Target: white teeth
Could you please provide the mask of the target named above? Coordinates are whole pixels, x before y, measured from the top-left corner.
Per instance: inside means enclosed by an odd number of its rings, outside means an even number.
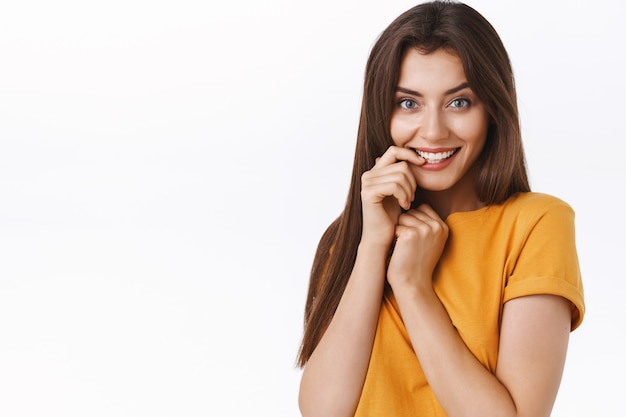
[[[426,159],[428,163],[439,163],[455,154],[458,149],[455,149],[450,151],[434,153],[428,152],[424,152],[416,149],[416,153],[417,153],[425,159]]]

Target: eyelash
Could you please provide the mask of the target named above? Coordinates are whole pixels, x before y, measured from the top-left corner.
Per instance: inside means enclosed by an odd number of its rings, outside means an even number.
[[[414,110],[417,106],[417,104],[415,100],[408,98],[403,98],[398,101],[398,106],[406,110]],[[408,108],[404,105],[409,102],[412,103],[415,107],[411,108]]]
[[[414,110],[418,106],[415,100],[410,98],[401,98],[397,103],[397,105],[405,110]],[[457,109],[470,107],[472,103],[469,99],[463,97],[459,97],[450,101],[449,106],[450,106],[454,103],[463,102],[463,105],[457,105],[452,107]],[[410,102],[416,107],[408,108],[406,107],[406,103]]]
[[[453,106],[456,108],[463,108],[471,106],[471,104],[472,104],[470,100],[462,97],[458,97],[460,98],[456,98],[451,101],[450,104],[452,104],[456,102],[460,102],[460,101],[464,102],[464,105],[459,107],[460,106]]]

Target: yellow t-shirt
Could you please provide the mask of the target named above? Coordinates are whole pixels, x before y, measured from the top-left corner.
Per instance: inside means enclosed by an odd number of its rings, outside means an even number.
[[[555,294],[570,300],[572,304],[572,330],[579,326],[584,314],[583,290],[575,244],[574,223],[574,212],[566,203],[552,196],[536,193],[520,193],[509,198],[505,203],[482,208],[475,211],[453,213],[446,220],[450,230],[449,237],[433,278],[434,288],[464,342],[479,361],[491,372],[495,372],[498,353],[500,320],[504,303],[513,298],[535,294]],[[446,417],[444,412],[430,388],[414,352],[393,295],[389,292],[383,301],[368,371],[355,417],[394,416]]]

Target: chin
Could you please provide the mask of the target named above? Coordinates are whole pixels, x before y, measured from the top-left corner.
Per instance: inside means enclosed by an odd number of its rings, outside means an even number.
[[[444,184],[432,184],[425,183],[427,184],[419,183],[418,181],[418,188],[424,191],[431,192],[441,192],[450,190],[454,186],[454,182],[453,184],[448,183]]]

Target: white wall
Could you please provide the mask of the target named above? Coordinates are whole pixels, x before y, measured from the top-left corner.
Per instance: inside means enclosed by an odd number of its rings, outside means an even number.
[[[344,203],[351,168],[364,65],[374,39],[394,17],[414,4],[408,1],[293,2],[282,0],[232,2],[117,0],[104,2],[9,0],[0,2],[0,416],[296,416],[299,372],[294,368],[309,270],[317,240]],[[565,376],[553,416],[624,415],[626,410],[615,376],[626,372],[623,328],[625,284],[623,198],[626,169],[621,151],[626,58],[622,23],[626,18],[625,6],[619,0],[502,2],[479,0],[468,2],[492,21],[510,51],[517,77],[528,160],[534,188],[566,199],[577,211],[579,254],[584,275],[588,313],[582,327],[573,333]]]

